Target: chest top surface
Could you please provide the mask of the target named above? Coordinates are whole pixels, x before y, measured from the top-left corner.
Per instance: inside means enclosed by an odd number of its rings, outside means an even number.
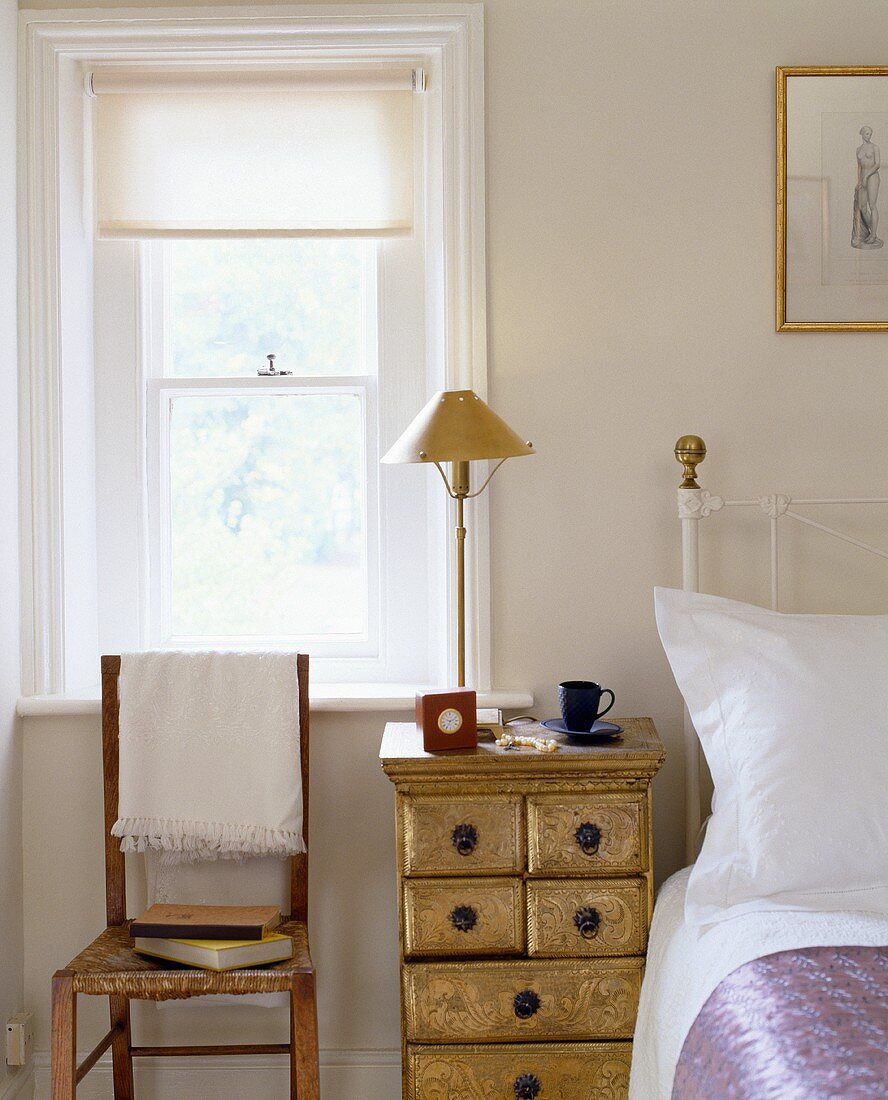
[[[511,732],[524,736],[553,738],[559,744],[556,752],[546,753],[527,748],[508,750],[497,746],[492,739],[479,741],[477,747],[436,752],[425,752],[422,736],[413,723],[387,723],[380,751],[380,759],[386,774],[395,781],[434,776],[486,778],[576,774],[581,775],[610,773],[652,777],[659,768],[665,756],[665,749],[650,718],[614,718],[625,730],[617,741],[592,745],[575,742],[536,723],[523,723],[510,728]]]

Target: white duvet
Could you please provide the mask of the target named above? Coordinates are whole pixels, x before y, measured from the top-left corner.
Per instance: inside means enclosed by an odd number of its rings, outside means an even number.
[[[888,917],[850,911],[824,912],[775,911],[745,914],[718,924],[695,928],[684,922],[684,904],[690,868],[683,869],[662,884],[655,907],[634,1040],[629,1100],[670,1100],[674,1074],[684,1041],[699,1011],[719,983],[732,972],[751,960],[783,950],[823,946],[879,946],[888,944]]]

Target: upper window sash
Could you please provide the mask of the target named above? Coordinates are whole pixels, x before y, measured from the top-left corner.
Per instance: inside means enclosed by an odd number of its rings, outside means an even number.
[[[146,379],[167,377],[182,381],[184,377],[175,374],[173,369],[172,282],[173,278],[171,249],[168,242],[156,240],[137,242],[139,273],[139,305],[143,369]],[[379,374],[379,357],[380,259],[377,241],[361,242],[361,276],[359,338],[357,369],[349,374],[370,376]],[[280,370],[291,370],[294,375],[300,374],[300,364],[281,357],[277,348],[269,347],[262,353],[257,353],[250,375],[216,375],[229,380],[256,377],[258,369],[267,367],[266,357],[269,352],[277,355],[276,367]],[[309,376],[315,381],[329,376],[319,374]]]

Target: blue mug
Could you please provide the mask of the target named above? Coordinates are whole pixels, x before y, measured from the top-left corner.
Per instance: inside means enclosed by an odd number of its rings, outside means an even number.
[[[615,701],[614,692],[603,688],[598,684],[590,681],[574,680],[562,682],[558,687],[558,695],[563,719],[566,729],[573,732],[588,732],[597,721],[610,711]],[[603,710],[599,711],[601,700],[603,694],[610,695],[610,702]]]

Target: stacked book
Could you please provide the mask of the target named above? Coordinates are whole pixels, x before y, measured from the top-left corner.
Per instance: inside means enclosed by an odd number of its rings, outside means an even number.
[[[290,959],[294,953],[291,937],[274,932],[282,919],[279,909],[272,906],[223,906],[155,904],[132,923],[131,928],[135,950],[139,953],[190,966],[216,971],[222,971],[265,964]]]
[[[502,711],[498,708],[477,708],[476,715],[477,730],[479,737],[489,736],[495,740],[502,737],[504,731]]]

